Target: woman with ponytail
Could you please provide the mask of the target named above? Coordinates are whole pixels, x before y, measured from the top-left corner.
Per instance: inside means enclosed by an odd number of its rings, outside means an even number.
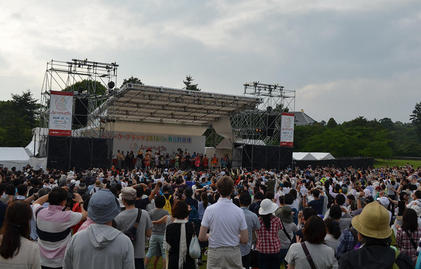
[[[40,255],[38,245],[34,242],[29,240],[30,228],[30,221],[32,217],[32,211],[30,205],[23,201],[16,201],[8,205],[0,239],[0,268],[27,268],[36,269],[40,268]]]

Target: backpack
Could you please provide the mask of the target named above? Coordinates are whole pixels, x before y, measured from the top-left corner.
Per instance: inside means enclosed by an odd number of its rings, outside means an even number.
[[[172,197],[171,194],[168,198],[168,200],[165,196],[164,194],[165,202],[165,204],[163,208],[165,210],[169,213],[170,216],[172,214],[171,205],[171,201],[170,201]]]
[[[413,268],[413,264],[411,258],[408,256],[400,252],[396,247],[392,246],[389,247],[394,250],[395,254],[395,261],[392,267],[392,269],[404,269],[409,268],[407,269]]]

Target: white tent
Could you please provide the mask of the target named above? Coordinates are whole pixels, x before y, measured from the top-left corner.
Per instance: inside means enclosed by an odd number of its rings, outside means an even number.
[[[0,147],[0,166],[6,167],[9,168],[16,167],[17,170],[22,170],[23,167],[29,164],[30,157],[29,156],[24,147]]]
[[[316,161],[327,160],[331,160],[335,159],[330,153],[322,152],[293,152],[293,160],[298,161]]]
[[[335,159],[330,153],[324,152],[312,152],[311,155],[312,155],[318,160],[331,160]]]
[[[310,154],[312,153],[304,152],[293,152],[293,160],[300,161],[305,161],[316,160],[316,158],[315,157]]]

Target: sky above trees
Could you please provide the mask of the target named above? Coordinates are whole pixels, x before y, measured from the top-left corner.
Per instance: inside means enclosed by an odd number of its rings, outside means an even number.
[[[0,37],[2,41],[0,52],[0,100],[8,100],[11,93],[18,94],[29,88],[39,98],[46,62],[52,59],[69,60],[76,58],[108,62],[116,62],[120,65],[118,85],[131,76],[140,77],[145,84],[179,88],[184,87],[183,80],[187,73],[191,75],[202,91],[242,95],[244,82],[253,81],[282,84],[287,88],[297,90],[296,110],[302,109],[318,121],[334,118],[338,123],[363,116],[369,119],[390,118],[394,121],[409,122],[409,117],[416,103],[421,101],[421,35],[421,2],[416,0],[361,0],[349,1],[327,0],[305,0],[301,1],[283,0],[223,0],[137,1],[133,0],[117,1],[59,1],[47,0],[42,2],[12,1],[0,3],[2,12]]]

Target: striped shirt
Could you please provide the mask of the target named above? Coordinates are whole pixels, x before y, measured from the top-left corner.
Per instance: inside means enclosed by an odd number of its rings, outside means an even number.
[[[70,211],[63,211],[63,207],[58,205],[50,205],[46,208],[42,209],[39,204],[34,204],[32,207],[34,216],[36,221],[38,236],[38,243],[40,251],[41,265],[43,266],[56,268],[58,267],[62,267],[66,247],[71,238],[71,227],[79,223],[83,214]]]

